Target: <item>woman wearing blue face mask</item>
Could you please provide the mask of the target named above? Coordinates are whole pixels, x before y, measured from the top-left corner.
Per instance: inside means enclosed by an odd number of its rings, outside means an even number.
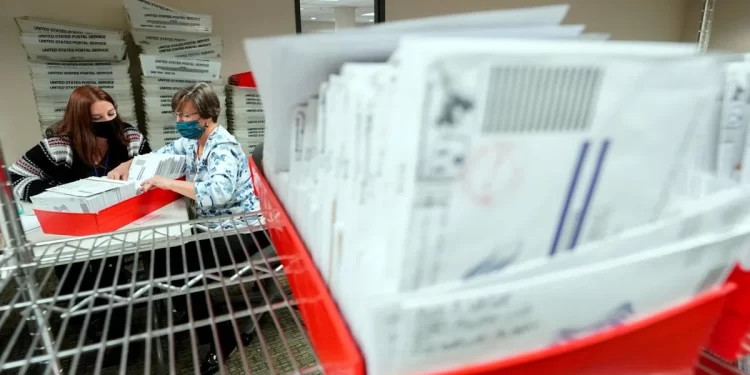
[[[210,217],[249,212],[258,209],[258,201],[253,193],[248,164],[248,160],[239,143],[227,130],[216,123],[221,109],[218,97],[207,83],[198,83],[182,89],[173,96],[172,105],[176,119],[176,126],[181,138],[159,149],[155,153],[186,155],[187,181],[171,180],[156,176],[142,183],[144,192],[154,188],[171,190],[196,201],[199,217]],[[131,161],[127,161],[111,172],[108,177],[118,179],[126,179]]]
[[[196,202],[198,216],[204,218],[246,213],[259,209],[258,201],[254,194],[249,171],[248,158],[237,141],[227,130],[216,123],[221,109],[219,98],[208,84],[198,83],[178,91],[173,97],[172,106],[176,120],[176,126],[181,138],[159,149],[155,153],[182,155],[186,156],[186,181],[172,180],[156,176],[144,182],[142,186],[144,191],[159,188],[174,191]],[[263,238],[254,239],[250,234],[226,235],[226,240],[204,240],[186,243],[184,247],[178,246],[170,249],[168,260],[165,251],[157,252],[154,257],[154,277],[166,277],[168,269],[174,285],[182,284],[186,272],[202,271],[245,261],[260,248],[268,246],[269,242]],[[219,356],[226,358],[238,347],[233,326],[229,321],[217,324],[219,346],[213,345],[200,366],[201,374],[213,374],[219,371]],[[206,302],[206,293],[196,292],[189,295],[193,322],[208,318],[212,311],[217,315],[217,308],[210,298],[211,309]],[[226,229],[229,234],[243,221],[223,218],[209,221],[210,229]],[[111,172],[109,178],[126,179],[131,162],[126,162]],[[173,298],[175,309],[179,316],[186,317],[187,306],[185,298]],[[212,341],[211,326],[198,330],[205,341]],[[250,338],[242,335],[243,342]]]

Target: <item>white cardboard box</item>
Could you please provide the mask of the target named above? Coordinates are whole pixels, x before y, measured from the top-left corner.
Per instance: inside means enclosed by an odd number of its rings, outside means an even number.
[[[181,32],[210,34],[212,31],[212,16],[203,14],[179,13],[156,10],[145,10],[141,7],[134,7],[128,8],[126,5],[126,13],[130,26],[135,29],[156,30],[171,32]]]
[[[98,34],[110,34],[118,37],[122,39],[123,34],[121,30],[74,24],[40,18],[24,16],[15,18],[17,25],[22,33],[60,33],[79,34],[83,33]]]
[[[220,60],[206,60],[184,59],[141,54],[140,59],[144,76],[149,77],[177,78],[184,79],[207,80],[214,80],[219,79],[221,71],[222,64]]]
[[[128,59],[123,61],[103,62],[75,62],[53,61],[28,61],[29,68],[33,76],[84,76],[88,74],[92,76],[113,77],[128,77],[129,63]]]
[[[27,53],[29,59],[34,60],[44,60],[67,61],[81,60],[98,61],[120,61],[124,59],[126,49],[124,44],[116,45],[90,46],[83,46],[71,44],[66,45],[60,44],[52,44],[24,43],[23,46]]]
[[[150,46],[155,46],[163,44],[168,44],[187,41],[197,39],[204,38],[206,34],[204,34],[169,32],[146,30],[138,30],[132,29],[131,34],[135,43],[143,47]]]

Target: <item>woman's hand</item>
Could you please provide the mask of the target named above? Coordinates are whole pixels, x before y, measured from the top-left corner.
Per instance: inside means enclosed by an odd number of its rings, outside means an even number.
[[[107,178],[117,180],[127,180],[129,175],[129,170],[132,160],[130,161],[124,162],[114,169],[107,174]]]
[[[161,176],[153,176],[141,184],[141,187],[144,193],[145,192],[149,191],[155,188],[158,188],[166,190],[171,190],[171,186],[174,180],[167,179]]]

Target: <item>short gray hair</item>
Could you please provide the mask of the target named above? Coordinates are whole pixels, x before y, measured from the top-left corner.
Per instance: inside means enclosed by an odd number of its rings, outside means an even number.
[[[209,84],[202,82],[201,82],[182,88],[173,96],[171,106],[173,111],[177,111],[183,106],[185,102],[191,102],[197,110],[200,117],[205,119],[210,118],[216,123],[221,111],[221,104],[217,95]]]

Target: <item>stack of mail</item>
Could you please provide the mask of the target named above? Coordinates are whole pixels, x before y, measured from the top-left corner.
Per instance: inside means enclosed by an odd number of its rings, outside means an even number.
[[[339,33],[249,40],[245,46],[263,102],[266,121],[265,173],[292,218],[366,357],[368,373],[423,373],[446,370],[540,349],[642,318],[684,302],[720,284],[750,244],[750,188],[723,188],[698,200],[673,198],[686,168],[695,166],[697,136],[715,126],[724,57],[698,54],[694,45],[602,41],[600,37],[581,37],[582,26],[559,26],[568,9],[564,5],[403,22]]]
[[[171,107],[171,99],[179,89],[200,81],[210,83],[218,95],[221,103],[225,103],[224,84],[220,74],[223,51],[223,43],[220,37],[211,35],[212,29],[212,17],[208,15],[186,13],[149,0],[124,0],[124,6],[134,40],[140,51],[140,63],[142,71],[142,87],[144,111],[150,140],[152,147],[157,148],[179,138],[175,125],[176,120]],[[218,123],[226,126],[226,113],[219,117]]]
[[[252,88],[235,86],[228,85],[227,92],[226,104],[229,127],[236,138],[246,152],[252,152],[257,144],[263,141],[265,126],[265,119],[261,100],[256,88]]]
[[[93,177],[50,188],[43,193],[30,197],[35,210],[74,213],[96,213],[135,196],[137,187],[136,182],[111,180],[106,178]]]
[[[118,113],[122,120],[137,126],[128,61],[123,60],[126,48],[122,32],[118,30],[98,28],[20,16],[16,21],[21,33],[21,42],[27,52],[35,97],[42,130],[62,120],[71,91],[82,85],[96,85],[112,96],[118,107]]]
[[[185,156],[181,155],[160,154],[156,153],[150,153],[148,154],[136,156],[133,161],[129,170],[128,180],[136,183],[139,185],[148,179],[154,176],[160,176],[169,179],[176,179],[185,175]]]
[[[717,114],[718,124],[717,128],[710,129],[710,133],[699,135],[705,140],[703,146],[704,152],[702,160],[707,169],[715,171],[719,176],[745,184],[750,183],[750,141],[748,129],[750,122],[750,96],[748,92],[750,88],[750,55],[732,55],[727,58],[727,63],[725,67],[725,85],[721,100],[721,105]]]

